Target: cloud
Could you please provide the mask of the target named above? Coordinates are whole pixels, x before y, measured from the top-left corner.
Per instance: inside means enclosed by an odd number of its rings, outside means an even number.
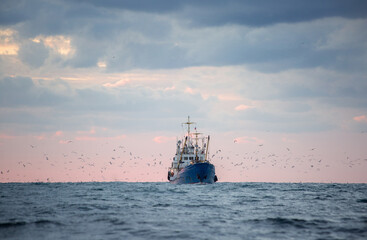
[[[103,84],[103,86],[108,87],[120,87],[125,85],[129,83],[131,81],[128,79],[124,79],[120,80],[114,83],[107,83]]]
[[[144,131],[162,127],[171,128],[173,119],[177,120],[178,116],[194,115],[216,119],[211,124],[228,130],[238,125],[242,129],[268,129],[282,131],[320,131],[338,126],[344,113],[341,109],[350,107],[354,113],[363,112],[367,102],[366,93],[367,36],[363,27],[367,24],[365,13],[359,1],[347,2],[335,1],[322,4],[284,1],[277,3],[270,1],[251,2],[247,1],[164,1],[136,3],[132,1],[86,2],[55,1],[51,2],[38,1],[18,3],[2,2],[1,13],[19,11],[25,18],[3,14],[8,20],[2,25],[3,41],[18,47],[13,55],[0,55],[0,105],[4,113],[1,117],[2,127],[10,126],[14,129],[22,125],[25,131],[32,129],[48,131],[89,129],[93,126]],[[338,112],[340,116],[331,119],[332,112]]]
[[[354,0],[350,1],[336,0],[323,1],[321,4],[318,2],[310,2],[287,0],[276,2],[269,0],[255,1],[232,0],[224,2],[219,0],[201,1],[175,1],[163,0],[155,1],[154,4],[149,1],[145,1],[137,3],[133,0],[125,1],[110,1],[106,2],[94,1],[88,1],[86,2],[99,7],[103,7],[140,12],[166,14],[174,15],[181,19],[190,19],[191,25],[196,26],[201,25],[210,26],[214,26],[230,24],[236,24],[254,26],[261,26],[286,22],[295,22],[308,21],[321,18],[330,17],[335,17],[358,18],[367,16],[366,3],[362,0]]]
[[[44,86],[35,84],[32,79],[25,77],[7,77],[0,79],[0,107],[10,107],[33,106],[43,106],[41,107],[50,106],[54,106],[68,100],[68,96],[62,95],[53,90]]]
[[[7,29],[0,29],[0,55],[17,55],[18,53],[19,47],[17,43],[16,43],[14,39],[15,31],[9,28],[5,28]]]
[[[14,139],[17,137],[15,136],[4,134],[0,134],[0,139],[6,139],[4,140]]]
[[[187,87],[184,92],[192,95],[194,94],[194,90],[192,88],[188,87]]]
[[[59,137],[63,135],[64,133],[61,131],[56,131],[54,135],[55,137]]]
[[[23,62],[32,67],[37,68],[41,67],[44,63],[47,58],[48,58],[49,54],[48,50],[41,44],[36,42],[29,41],[25,41],[20,47],[20,49],[18,53],[21,60]]]
[[[106,62],[102,61],[99,61],[97,64],[98,67],[102,68],[106,68],[107,66]]]
[[[36,43],[42,43],[57,53],[63,56],[71,56],[75,53],[75,49],[72,48],[71,42],[71,38],[62,35],[52,36],[43,36],[41,35],[31,40]]]
[[[367,122],[367,117],[364,115],[359,115],[361,116],[357,116],[353,117],[353,120],[357,122]]]
[[[309,132],[322,131],[339,128],[345,118],[345,108],[352,108],[354,112],[364,112],[367,100],[365,93],[367,86],[362,73],[347,73],[319,68],[291,70],[274,73],[261,73],[242,66],[229,66],[227,67],[200,67],[171,70],[144,70],[128,72],[122,74],[108,73],[98,74],[87,80],[79,80],[70,75],[72,80],[45,80],[20,77],[10,77],[0,78],[0,105],[2,109],[1,124],[3,129],[9,128],[24,131],[59,131],[89,129],[94,126],[124,131],[150,131],[158,129],[175,129],[174,119],[181,123],[180,118],[190,115],[196,118],[206,118],[215,119],[207,124],[219,131],[230,131],[235,125],[239,129],[284,132]],[[165,90],[164,86],[175,86],[175,89]],[[184,93],[188,87],[193,94]],[[244,106],[256,106],[256,108],[247,108]],[[129,83],[125,84],[125,79],[129,79]]]
[[[198,95],[192,95],[189,100],[183,91],[174,93],[160,89],[155,90],[148,87],[142,87],[138,85],[133,85],[126,88],[113,88],[98,86],[94,86],[79,88],[60,80],[50,80],[44,81],[21,77],[8,77],[0,79],[0,105],[3,113],[0,118],[1,126],[0,130],[10,128],[14,131],[34,132],[51,131],[70,131],[84,129],[89,129],[94,126],[99,127],[107,127],[113,129],[124,129],[128,131],[143,131],[160,128],[175,127],[170,123],[170,118],[191,113],[198,116],[201,109],[208,104]],[[201,101],[200,107],[196,104]]]
[[[264,142],[264,141],[256,137],[253,137],[245,136],[243,137],[238,137],[234,139],[234,143],[243,143],[247,144],[248,143],[252,143],[259,144]]]
[[[38,1],[15,3],[5,1],[1,10],[6,22],[23,23],[7,25],[5,29],[18,33],[18,37],[1,50],[3,53],[15,55],[17,45],[22,52],[20,61],[36,69],[44,66],[45,70],[51,67],[91,68],[97,66],[108,72],[116,72],[134,69],[164,69],[183,68],[193,66],[220,66],[246,64],[260,71],[278,71],[286,69],[321,66],[337,69],[348,69],[352,71],[365,69],[366,59],[366,45],[367,37],[364,30],[367,14],[363,7],[365,1],[328,1],[321,3],[285,0],[280,2],[266,1],[253,2],[232,0],[227,2],[217,1],[158,1],[153,4],[148,1],[136,3],[132,1],[110,1],[106,2],[94,1],[81,2],[63,1],[50,2]],[[10,12],[18,12],[27,17],[21,18],[6,14]]]
[[[126,138],[126,135],[119,135],[115,136],[107,137],[89,136],[79,136],[75,137],[75,140],[78,141],[89,141],[106,140],[121,140]]]
[[[208,5],[204,2],[198,7],[193,5],[186,8],[190,10],[184,16],[193,20],[194,24],[200,24],[212,26],[214,25],[235,24],[254,26],[263,26],[280,23],[290,23],[306,21],[329,17],[340,17],[353,18],[366,17],[367,13],[366,8],[366,2],[357,0],[351,2],[341,1],[325,1],[322,3],[286,0],[275,2],[270,0],[256,1],[229,1],[225,3],[218,1],[213,4]]]
[[[176,87],[174,86],[170,87],[168,87],[164,88],[164,91],[171,91],[176,89]]]
[[[92,135],[96,134],[96,130],[95,127],[93,127],[88,131],[79,131],[76,133],[84,135],[87,134]]]
[[[243,105],[245,104],[241,104],[235,107],[236,112],[237,111],[241,111],[246,110],[252,108],[253,108],[253,106]]]
[[[157,137],[154,137],[153,141],[157,143],[164,143],[168,142],[173,141],[177,138],[174,137],[160,136],[155,136]]]

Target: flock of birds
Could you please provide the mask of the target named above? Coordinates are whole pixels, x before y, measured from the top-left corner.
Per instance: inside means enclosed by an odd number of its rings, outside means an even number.
[[[156,175],[160,173],[159,169],[166,169],[163,165],[163,161],[158,159],[164,159],[162,153],[153,154],[149,157],[149,161],[145,161],[141,156],[134,154],[124,146],[120,145],[109,149],[111,153],[109,157],[106,158],[107,154],[78,152],[75,150],[68,152],[63,152],[61,155],[45,153],[42,148],[35,145],[29,145],[32,151],[39,151],[41,157],[36,162],[26,161],[18,161],[17,163],[18,167],[16,177],[26,177],[25,171],[43,171],[52,168],[57,169],[58,172],[62,172],[71,181],[80,181],[77,179],[90,179],[91,181],[106,180],[126,181],[131,180],[138,180],[144,176],[141,175]],[[12,170],[10,169],[0,171],[0,180],[10,180],[9,175]],[[57,179],[50,176],[45,179],[39,178],[33,180],[37,182],[50,181],[57,181]],[[119,177],[109,178],[112,172],[118,170],[123,178]],[[125,177],[129,172],[137,172],[136,179],[132,179]],[[151,171],[140,172],[138,170],[145,166],[149,167]],[[69,144],[74,143],[71,140],[66,142]],[[24,169],[23,176],[21,176],[22,172],[20,169]],[[162,174],[162,181],[165,176],[166,175]]]
[[[17,162],[19,168],[29,171],[43,171],[47,169],[54,168],[63,174],[71,181],[78,181],[84,179],[88,179],[91,181],[110,180],[121,181],[138,181],[147,177],[153,180],[165,180],[166,172],[171,163],[172,156],[168,156],[162,153],[152,154],[148,157],[143,157],[135,154],[125,146],[120,145],[113,147],[106,147],[110,153],[109,158],[104,150],[103,154],[97,153],[84,153],[73,150],[69,152],[58,155],[45,153],[40,148],[35,145],[29,145],[32,151],[37,151],[42,155],[41,160],[36,162],[24,161]],[[219,171],[237,171],[242,177],[249,171],[260,168],[292,169],[300,173],[306,174],[311,171],[319,171],[324,168],[330,168],[330,164],[323,160],[322,156],[318,153],[316,148],[307,149],[308,154],[298,155],[292,151],[289,147],[285,147],[282,152],[277,154],[269,152],[263,144],[258,144],[255,151],[240,153],[236,153],[231,151],[215,150],[210,159]],[[362,165],[367,163],[367,158],[360,158],[352,159],[347,154],[341,163],[350,168]],[[9,176],[11,169],[4,169],[0,171],[0,180],[9,180]],[[37,182],[50,181],[57,181],[57,178],[50,176],[44,179],[40,178],[33,179]],[[26,173],[16,169],[17,177],[26,177]],[[69,140],[67,145],[72,145],[73,141]],[[233,143],[237,144],[236,139]],[[117,171],[118,177],[115,176]],[[78,176],[74,176],[77,172]]]

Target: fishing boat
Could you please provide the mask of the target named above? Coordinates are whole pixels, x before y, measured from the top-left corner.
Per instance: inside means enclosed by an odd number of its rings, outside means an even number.
[[[187,125],[187,134],[181,139],[177,141],[177,146],[175,155],[172,162],[171,166],[168,171],[168,179],[170,183],[181,184],[208,183],[215,183],[218,179],[215,173],[215,168],[213,164],[209,161],[208,157],[208,153],[210,138],[210,136],[202,136],[202,133],[198,133],[195,126],[195,132],[190,132],[190,126],[195,123],[190,121],[190,117],[188,117],[188,121],[182,124]]]

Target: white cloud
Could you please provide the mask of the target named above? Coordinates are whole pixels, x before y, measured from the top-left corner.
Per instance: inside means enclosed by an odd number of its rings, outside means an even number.
[[[15,42],[14,37],[14,36],[16,33],[13,29],[7,28],[5,29],[0,29],[0,55],[17,55],[19,49],[19,45]]]
[[[62,56],[67,57],[71,57],[75,54],[75,50],[72,46],[71,41],[71,37],[61,35],[51,36],[46,36],[40,35],[33,39],[32,40],[33,42],[38,43],[42,43],[46,46],[53,50],[55,52]]]
[[[107,66],[106,62],[104,61],[99,61],[97,64],[98,67],[102,68],[106,68]]]

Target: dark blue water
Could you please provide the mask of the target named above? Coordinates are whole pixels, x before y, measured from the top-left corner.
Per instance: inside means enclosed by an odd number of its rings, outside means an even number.
[[[0,239],[211,239],[367,239],[367,184],[305,184],[267,183],[219,183],[207,185],[174,185],[167,183],[129,183],[114,182],[110,183],[17,183],[0,184]]]

